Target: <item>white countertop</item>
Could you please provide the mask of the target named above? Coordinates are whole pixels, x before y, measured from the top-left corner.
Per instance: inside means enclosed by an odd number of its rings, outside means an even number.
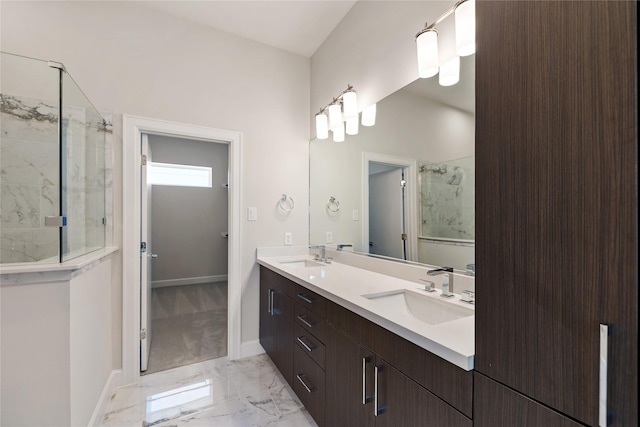
[[[440,297],[440,289],[432,293],[423,292],[424,286],[418,283],[336,262],[324,266],[306,267],[293,267],[282,262],[314,258],[307,254],[289,255],[275,254],[269,256],[258,252],[258,263],[379,325],[442,358],[468,371],[473,369],[474,351],[474,329],[475,315],[465,317],[433,325],[421,321],[408,314],[395,312],[377,302],[361,296],[369,294],[401,289],[406,289],[421,292],[425,296],[473,310],[473,305],[460,301],[460,295],[446,299]]]

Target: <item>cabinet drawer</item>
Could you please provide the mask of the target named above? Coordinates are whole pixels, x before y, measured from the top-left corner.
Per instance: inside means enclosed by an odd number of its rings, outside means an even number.
[[[295,392],[305,407],[319,426],[324,426],[325,422],[325,373],[299,346],[294,346],[294,375],[292,387]]]
[[[296,345],[302,349],[305,354],[312,359],[324,370],[325,368],[325,356],[326,352],[324,343],[320,342],[315,336],[309,333],[299,325],[297,323],[294,327],[294,341]]]
[[[297,285],[297,291],[295,296],[293,297],[296,302],[312,311],[317,314],[322,318],[326,318],[326,310],[327,302],[325,298],[309,290],[302,286]]]
[[[326,343],[326,320],[309,309],[299,304],[296,304],[294,315],[294,318],[297,324],[312,334],[318,339],[324,343]]]

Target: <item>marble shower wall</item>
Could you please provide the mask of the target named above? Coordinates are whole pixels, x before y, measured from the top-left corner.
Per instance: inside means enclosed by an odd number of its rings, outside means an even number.
[[[0,94],[0,263],[35,262],[57,257],[59,249],[58,228],[44,228],[44,217],[50,215],[57,215],[59,202],[58,112],[56,100],[39,100]]]
[[[59,262],[59,233],[57,228],[44,228],[44,217],[58,214],[60,193],[57,100],[44,101],[0,93],[0,263]],[[78,102],[63,106],[63,138],[66,144],[63,195],[69,225],[63,231],[63,250],[65,260],[105,246],[105,194],[111,183],[113,154],[111,127],[105,125],[103,118],[92,108]]]
[[[419,171],[421,210],[421,237],[425,237],[473,240],[475,239],[475,173],[474,158],[467,158],[457,161],[435,164],[423,162],[419,162]]]

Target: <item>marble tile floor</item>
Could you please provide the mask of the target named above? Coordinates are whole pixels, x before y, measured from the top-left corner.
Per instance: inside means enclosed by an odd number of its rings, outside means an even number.
[[[205,361],[140,377],[138,384],[121,387],[114,392],[109,401],[101,425],[103,427],[205,427],[318,427],[268,357],[263,354],[230,362],[226,357]]]

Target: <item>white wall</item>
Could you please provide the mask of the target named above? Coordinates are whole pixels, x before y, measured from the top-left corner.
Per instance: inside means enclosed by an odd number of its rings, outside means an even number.
[[[284,231],[293,232],[294,244],[306,244],[308,240],[308,183],[309,85],[310,63],[309,59],[174,18],[132,2],[13,2],[1,1],[1,47],[3,51],[62,62],[98,110],[114,112],[114,121],[119,122],[121,113],[243,132],[242,191],[242,210],[249,206],[258,207],[258,221],[244,223],[242,242],[242,340],[246,342],[258,339],[258,271],[255,261],[256,247],[282,245]],[[121,145],[114,141],[114,219],[119,222],[122,199]],[[285,217],[277,214],[276,203],[284,192],[296,200],[296,209]],[[121,298],[121,271],[114,271],[112,297]],[[121,337],[118,320],[113,322],[114,353],[119,349]],[[114,307],[113,319],[121,319],[120,307]],[[121,230],[121,222],[113,224],[116,233]],[[114,367],[120,367],[120,360],[115,360]],[[122,244],[117,237],[114,244]]]

